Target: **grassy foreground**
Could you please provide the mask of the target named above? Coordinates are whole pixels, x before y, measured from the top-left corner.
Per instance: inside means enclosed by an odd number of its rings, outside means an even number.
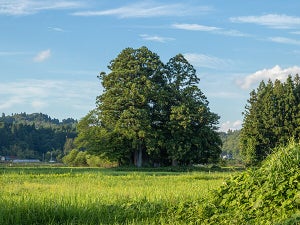
[[[210,195],[210,191],[220,186],[226,177],[230,176],[231,172],[191,172],[143,171],[120,171],[105,169],[88,168],[22,167],[14,168],[4,167],[0,169],[0,224],[4,225],[9,224],[201,224],[200,214]]]

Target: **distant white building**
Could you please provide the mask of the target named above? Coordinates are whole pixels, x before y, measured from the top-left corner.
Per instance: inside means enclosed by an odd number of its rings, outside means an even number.
[[[16,163],[38,163],[41,161],[37,159],[15,159],[11,162]]]

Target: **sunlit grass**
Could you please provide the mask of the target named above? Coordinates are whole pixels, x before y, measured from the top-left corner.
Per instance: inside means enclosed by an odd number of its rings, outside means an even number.
[[[220,186],[223,181],[231,173],[213,172],[192,172],[188,173],[156,172],[128,172],[94,169],[48,168],[2,168],[0,178],[0,224],[176,224],[195,223],[195,215],[188,219],[185,211],[190,207],[195,206],[191,213],[208,197],[211,190]]]

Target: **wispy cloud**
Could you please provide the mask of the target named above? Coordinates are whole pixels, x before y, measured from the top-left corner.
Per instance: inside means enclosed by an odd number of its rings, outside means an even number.
[[[190,6],[186,4],[181,4],[177,3],[171,4],[164,4],[152,2],[140,2],[117,8],[105,10],[81,11],[73,13],[72,15],[77,16],[116,16],[120,18],[148,18],[152,17],[171,16],[182,16],[193,15],[196,13],[204,13],[208,12],[212,10],[212,8],[207,6]]]
[[[217,34],[228,36],[237,37],[248,37],[253,36],[239,31],[237,30],[227,30],[223,29],[219,31],[214,32]]]
[[[223,132],[227,132],[229,130],[237,130],[241,129],[242,125],[242,121],[241,120],[237,120],[235,121],[227,121],[221,124],[221,126],[219,130]]]
[[[75,81],[65,80],[23,80],[15,82],[4,82],[0,83],[0,111],[7,113],[28,112],[36,112],[41,111],[45,113],[52,113],[49,115],[55,114],[62,118],[73,117],[79,118],[85,114],[94,107],[95,98],[99,93],[99,86],[97,82],[90,82],[79,80]]]
[[[214,31],[221,30],[221,28],[216,27],[212,26],[208,26],[197,24],[190,24],[184,23],[180,24],[176,23],[172,25],[173,28],[186,30],[195,31]]]
[[[51,54],[51,50],[49,49],[42,51],[37,54],[34,58],[34,60],[33,58],[34,62],[42,62],[48,59],[49,57],[50,59]]]
[[[45,0],[41,1],[37,0],[0,0],[0,15],[9,15],[18,16],[34,14],[40,12],[40,11],[51,10],[73,9],[83,7],[84,3],[79,1],[61,0]]]
[[[298,45],[300,45],[300,40],[293,39],[284,37],[271,37],[267,40],[269,40],[273,42],[285,44]]]
[[[209,26],[198,24],[176,23],[171,25],[172,27],[172,28],[184,30],[195,31],[210,32],[216,34],[228,36],[235,36],[237,37],[250,36],[248,35],[236,30],[228,30],[221,28],[213,26]]]
[[[65,32],[65,30],[59,27],[48,27],[48,29],[53,31],[60,32]]]
[[[300,74],[300,67],[297,66],[291,67],[284,69],[277,65],[273,67],[274,68],[260,70],[256,72],[236,81],[237,85],[239,86],[243,89],[248,89],[252,87],[254,85],[256,85],[263,80],[267,81],[269,79],[273,80],[273,81],[277,79],[282,81],[284,80],[290,75]]]
[[[227,60],[221,59],[216,57],[203,54],[191,53],[187,53],[183,55],[191,64],[197,67],[201,67],[213,69],[224,69],[224,67],[228,67],[233,63],[229,60]]]
[[[261,25],[266,26],[273,28],[280,29],[299,28],[300,26],[300,17],[289,16],[282,14],[284,15],[272,14],[265,14],[267,15],[257,16],[248,16],[234,17],[230,18],[230,21],[236,23],[249,23]]]
[[[150,41],[158,42],[163,43],[170,41],[176,40],[174,38],[166,37],[159,36],[155,35],[141,34],[140,37],[145,40]]]
[[[292,34],[300,35],[300,31],[291,31],[293,32],[289,32]]]

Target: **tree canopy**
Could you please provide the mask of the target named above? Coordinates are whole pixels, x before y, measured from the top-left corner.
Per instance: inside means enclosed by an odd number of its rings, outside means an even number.
[[[164,64],[157,55],[144,47],[138,49],[128,48],[124,49],[108,66],[109,73],[100,73],[99,78],[104,89],[103,93],[97,97],[96,103],[97,107],[81,120],[78,125],[78,137],[76,142],[79,147],[117,161],[121,164],[132,164],[139,166],[149,164],[168,165],[215,162],[219,159],[221,140],[217,132],[217,127],[219,116],[211,112],[208,106],[209,102],[199,88],[199,80],[193,67],[180,53]]]
[[[300,131],[299,125],[300,119],[300,80],[298,74],[293,79],[290,75],[284,83],[277,79],[274,83],[270,80],[266,83],[262,81],[257,89],[252,91],[250,94],[250,98],[245,108],[243,126],[240,137],[241,153],[246,163],[251,165],[259,163],[268,155],[272,152],[275,147],[279,145],[286,145],[291,138],[299,139]]]

